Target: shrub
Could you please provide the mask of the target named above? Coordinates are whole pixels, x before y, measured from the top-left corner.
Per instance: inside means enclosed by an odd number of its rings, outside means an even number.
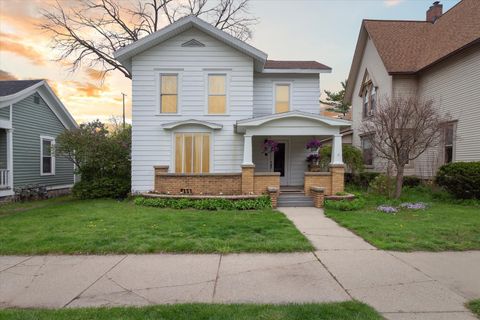
[[[263,196],[255,199],[246,199],[234,200],[219,198],[193,199],[189,198],[150,198],[138,197],[133,200],[136,205],[164,208],[182,209],[191,208],[199,210],[255,210],[271,208],[271,202],[269,196]]]
[[[438,185],[443,187],[450,193],[457,198],[462,199],[480,199],[480,162],[457,162],[444,165],[438,171],[435,180]]]
[[[91,180],[82,180],[76,183],[72,189],[72,193],[74,197],[81,199],[108,198],[123,198],[129,193],[130,189],[130,179],[125,179],[121,177],[117,177],[102,177]]]
[[[343,160],[346,166],[346,168],[352,171],[352,173],[363,171],[364,166],[363,161],[362,151],[359,149],[350,145],[344,144],[342,148]],[[321,162],[325,166],[329,164],[331,160],[331,156],[332,148],[330,145],[326,145],[321,148],[319,153]]]
[[[352,211],[361,209],[365,206],[366,202],[364,198],[357,195],[356,199],[350,200],[341,200],[337,201],[333,200],[325,200],[325,208],[330,209],[334,209],[342,211]]]
[[[362,172],[358,174],[348,173],[346,173],[345,176],[346,183],[347,183],[365,190],[369,187],[370,183],[378,176],[380,175],[380,173],[374,172]]]
[[[390,197],[395,189],[395,180],[390,177],[386,175],[380,174],[382,175],[379,175],[370,183],[369,188],[371,192],[376,194],[379,195]]]
[[[418,177],[414,176],[404,176],[403,181],[403,186],[410,187],[416,187],[421,185],[423,180]]]

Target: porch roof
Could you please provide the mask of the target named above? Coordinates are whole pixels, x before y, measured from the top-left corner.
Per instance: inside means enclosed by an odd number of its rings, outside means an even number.
[[[351,121],[330,118],[316,114],[299,111],[291,111],[289,112],[279,113],[270,115],[237,121],[236,126],[236,132],[254,135],[328,135],[339,134],[340,129],[351,126]]]

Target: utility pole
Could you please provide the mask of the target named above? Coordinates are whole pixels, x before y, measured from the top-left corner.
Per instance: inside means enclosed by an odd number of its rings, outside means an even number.
[[[125,96],[127,95],[122,92],[121,95],[122,93],[123,103],[123,129],[125,129]]]

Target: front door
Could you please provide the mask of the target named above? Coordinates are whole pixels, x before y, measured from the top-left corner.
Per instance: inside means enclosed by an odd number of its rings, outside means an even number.
[[[274,168],[274,172],[280,172],[280,185],[284,186],[289,184],[289,180],[288,182],[287,161],[287,145],[285,142],[281,142],[279,143],[278,144],[278,149],[274,154],[274,162],[273,166]]]

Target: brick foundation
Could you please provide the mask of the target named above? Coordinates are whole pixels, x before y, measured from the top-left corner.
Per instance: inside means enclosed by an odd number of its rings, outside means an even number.
[[[268,192],[268,188],[271,187],[275,187],[278,191],[280,187],[280,173],[278,172],[257,172],[255,173],[254,174],[254,193],[257,194],[264,194]]]
[[[254,192],[254,172],[255,166],[253,165],[242,165],[241,167],[242,171],[241,176],[241,193],[244,194],[253,194]]]
[[[305,172],[304,183],[304,189],[305,195],[310,196],[312,195],[311,191],[311,187],[315,186],[322,187],[325,189],[324,191],[326,195],[330,195],[331,193],[332,175],[330,172]]]

